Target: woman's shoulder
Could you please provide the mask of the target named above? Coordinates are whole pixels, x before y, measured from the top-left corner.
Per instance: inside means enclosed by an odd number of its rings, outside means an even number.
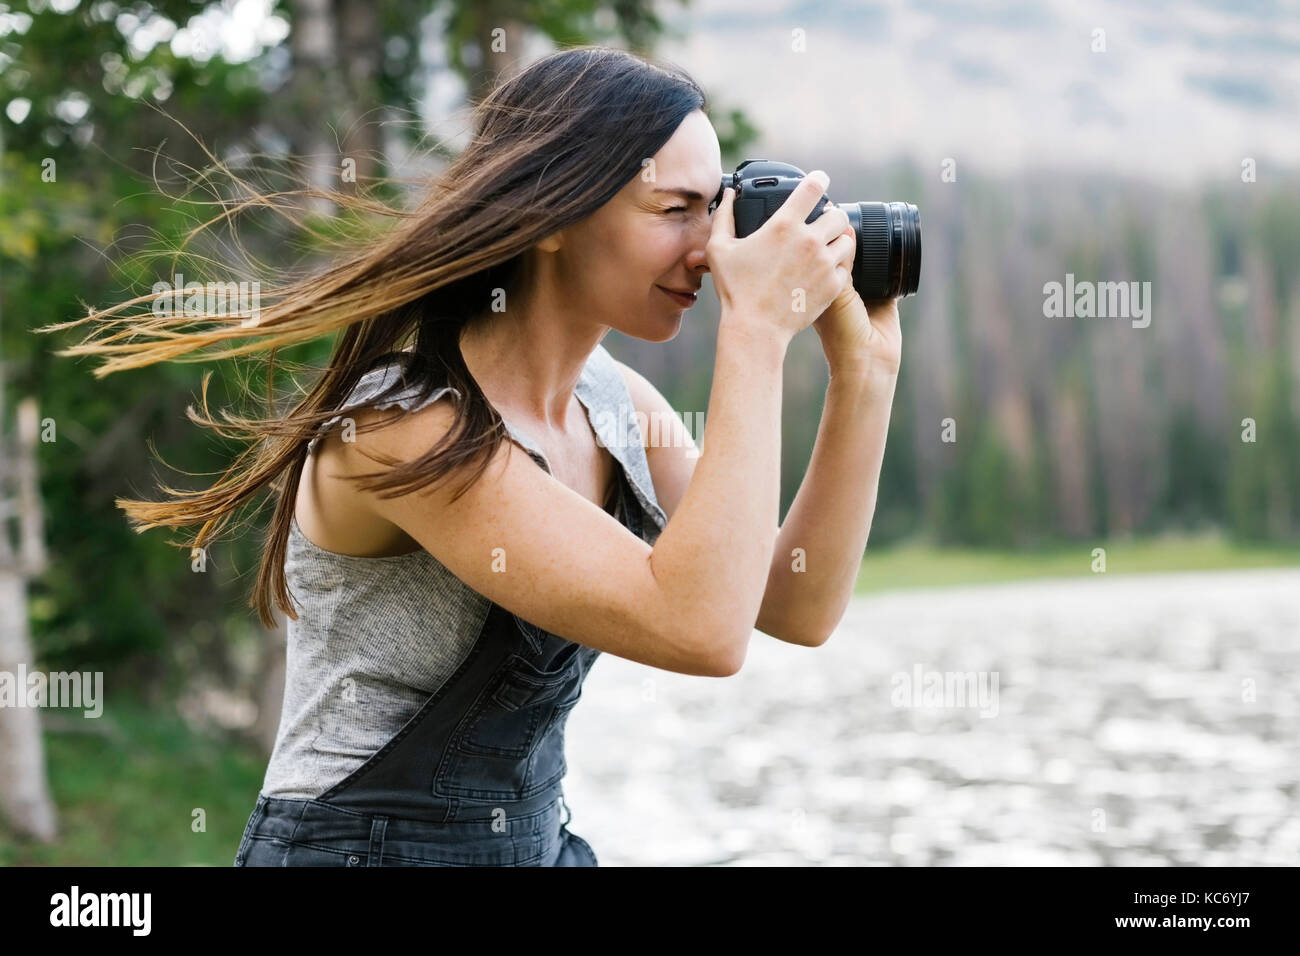
[[[398,406],[409,412],[417,412],[436,405],[441,409],[425,415],[423,419],[436,418],[446,414],[446,403],[438,400],[445,398],[460,399],[460,392],[452,386],[432,384],[413,379],[405,383],[407,366],[403,358],[398,357],[363,374],[342,404],[343,411],[323,423],[309,443],[309,452],[316,451],[319,443],[328,436],[337,425],[342,425],[345,432],[363,422],[392,416],[377,414]],[[363,403],[365,407],[348,413],[347,408]]]

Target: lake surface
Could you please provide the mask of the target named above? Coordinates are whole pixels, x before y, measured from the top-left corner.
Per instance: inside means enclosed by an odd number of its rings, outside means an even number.
[[[833,638],[821,648],[796,648],[755,631],[744,668],[731,679],[699,678],[659,671],[605,654],[597,661],[568,723],[566,797],[573,814],[569,827],[593,845],[602,865],[1297,865],[1300,852],[1300,569],[1086,577],[855,598]]]

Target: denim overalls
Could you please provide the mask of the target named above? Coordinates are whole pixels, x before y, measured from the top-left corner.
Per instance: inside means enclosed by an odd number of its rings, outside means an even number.
[[[566,768],[563,743],[566,718],[580,697],[583,680],[600,652],[540,629],[493,603],[472,651],[457,671],[381,749],[343,780],[313,800],[259,796],[244,832],[234,861],[236,866],[402,866],[477,865],[596,866],[597,857],[587,842],[566,828],[569,818],[561,787]],[[618,451],[612,449],[618,462],[615,518],[640,537],[643,512],[631,493]]]

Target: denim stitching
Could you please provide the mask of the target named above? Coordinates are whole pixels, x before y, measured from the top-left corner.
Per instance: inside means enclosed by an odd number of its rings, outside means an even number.
[[[252,812],[245,826],[238,845],[234,865],[242,866],[247,853],[250,835],[255,828],[259,817],[264,814],[267,798],[259,793]]]
[[[382,866],[383,849],[387,824],[387,816],[379,815],[373,819],[367,860],[367,866]]]
[[[529,643],[534,653],[536,654],[541,652],[543,644],[543,637],[538,628],[534,625],[517,616],[512,614],[516,627]]]
[[[593,865],[599,865],[596,855],[593,849],[587,841],[575,833],[569,832],[570,837],[576,841],[582,847],[589,856]]]
[[[294,838],[302,824],[309,802],[304,800],[299,812],[298,818],[288,838],[284,856],[281,861],[280,865],[287,867],[290,848],[294,843]]]

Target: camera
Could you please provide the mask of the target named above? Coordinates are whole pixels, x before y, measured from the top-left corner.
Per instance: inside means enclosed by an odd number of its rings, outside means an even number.
[[[921,233],[917,206],[904,202],[852,202],[838,205],[845,211],[855,231],[857,251],[852,271],[852,283],[864,301],[895,298],[914,294],[918,289],[921,260]],[[710,211],[720,202],[726,187],[735,189],[733,204],[736,237],[743,238],[758,230],[781,206],[806,174],[794,165],[762,159],[746,159],[733,173],[724,175]],[[824,194],[805,221],[811,223],[819,217],[830,200]]]

